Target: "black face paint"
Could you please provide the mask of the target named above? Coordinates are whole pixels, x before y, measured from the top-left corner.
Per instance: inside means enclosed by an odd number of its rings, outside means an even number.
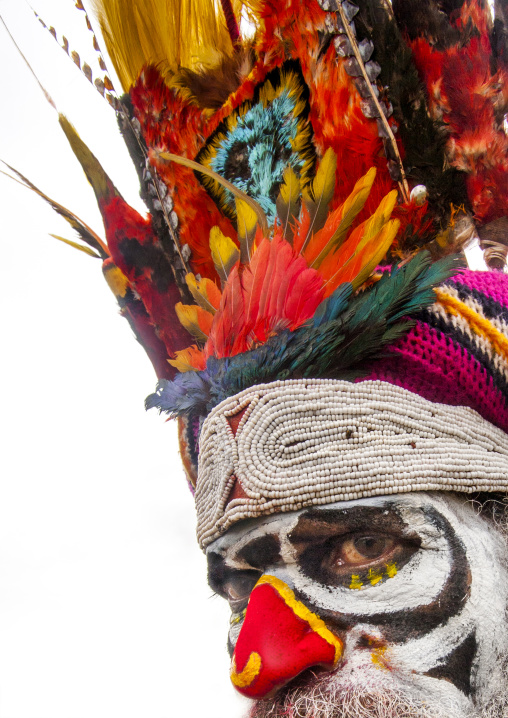
[[[350,628],[358,623],[367,623],[382,627],[386,641],[401,643],[422,637],[460,612],[470,594],[471,574],[464,546],[449,522],[437,511],[430,507],[425,510],[425,518],[445,537],[451,552],[450,573],[438,596],[431,602],[413,609],[408,608],[403,610],[366,615],[332,611],[313,605],[308,599],[304,599],[311,609],[318,611],[320,616],[332,626],[335,622],[342,627]],[[387,514],[377,509],[364,512],[359,506],[347,527],[355,527],[361,531],[365,530],[365,521],[369,521],[374,528],[386,528],[387,516],[396,523],[396,531],[403,532],[404,524],[396,513]],[[323,548],[318,546],[316,554],[311,546],[303,554],[301,567],[303,573],[319,582],[319,567],[323,554]],[[401,552],[401,569],[415,553],[418,540],[415,536],[413,547]],[[325,521],[333,520],[332,513],[327,511]],[[298,536],[298,525],[291,536]],[[343,512],[339,512],[338,518],[343,520]]]
[[[504,616],[508,577],[496,560],[504,546],[496,533],[469,505],[451,495],[421,493],[394,497],[365,499],[248,522],[212,545],[208,552],[212,574],[222,591],[239,590],[231,577],[235,575],[246,584],[267,573],[285,582],[300,602],[323,620],[328,628],[345,642],[344,661],[330,679],[341,691],[355,685],[359,690],[409,689],[421,697],[429,689],[438,702],[446,695],[460,707],[458,715],[465,715],[468,702],[480,700],[507,642],[508,632]],[[229,644],[232,651],[244,618],[238,610],[231,626]],[[394,571],[388,575],[386,566],[393,564]],[[357,584],[350,582],[353,571]]]
[[[238,552],[238,556],[252,566],[253,568],[262,569],[269,566],[273,566],[280,562],[281,558],[280,553],[280,542],[277,536],[272,534],[259,537],[250,542]]]
[[[472,668],[477,649],[477,640],[473,631],[459,646],[446,657],[442,664],[437,666],[426,672],[427,676],[448,680],[466,695],[470,697],[472,693],[471,678]]]

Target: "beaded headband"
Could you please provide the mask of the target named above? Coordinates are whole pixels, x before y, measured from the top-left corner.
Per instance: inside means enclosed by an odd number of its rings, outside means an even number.
[[[380,381],[351,382],[321,379],[317,380],[291,380],[253,387],[221,403],[206,419],[201,432],[198,482],[195,496],[198,522],[198,540],[203,548],[239,520],[316,505],[380,495],[418,491],[442,490],[467,492],[508,491],[508,436],[469,408],[431,402],[402,388]]]
[[[449,5],[430,1],[423,10],[418,0],[358,0],[221,1],[221,12],[212,0],[102,0],[96,4],[107,49],[127,95],[116,96],[109,76],[95,86],[105,88],[139,175],[149,214],[145,219],[129,206],[65,117],[59,122],[95,191],[104,221],[106,240],[18,175],[68,220],[88,247],[80,247],[103,261],[104,274],[134,332],[153,362],[160,383],[146,404],[179,418],[184,464],[198,503],[200,541],[203,545],[239,518],[352,496],[422,488],[503,490],[504,434],[507,430],[508,288],[504,274],[461,272],[463,247],[478,234],[490,269],[503,267],[507,252],[508,142],[503,124],[508,105],[506,29],[501,15],[494,17],[485,0],[465,0]],[[295,493],[292,469],[276,477],[261,471],[258,485],[256,461],[272,461],[276,438],[250,455],[245,443],[260,422],[270,436],[286,412],[286,399],[302,391],[306,399],[291,405],[303,420],[309,448],[325,430],[328,449]],[[372,434],[390,438],[396,432],[405,447],[386,464],[373,458]],[[348,426],[369,404],[368,393],[383,406],[370,433],[367,414]],[[475,474],[444,458],[468,447]],[[248,16],[255,36],[242,39],[239,18]],[[355,432],[369,450],[358,459]],[[327,411],[340,430],[326,434]],[[292,449],[302,468],[312,459]],[[407,422],[415,411],[423,413],[416,425]],[[383,465],[373,481],[375,462]],[[433,452],[436,464],[424,463]],[[408,415],[399,422],[401,405]]]

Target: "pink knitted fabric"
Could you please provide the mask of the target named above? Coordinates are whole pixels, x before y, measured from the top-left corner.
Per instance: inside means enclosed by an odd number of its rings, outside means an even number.
[[[402,387],[431,401],[474,408],[487,420],[508,432],[508,367],[506,359],[485,335],[476,332],[466,318],[449,313],[444,306],[438,303],[420,315],[416,324],[407,335],[389,348],[387,357],[372,364],[367,379],[379,379]],[[442,289],[448,294],[461,302],[504,335],[508,326],[508,275],[490,272],[475,272],[467,270],[453,277]]]

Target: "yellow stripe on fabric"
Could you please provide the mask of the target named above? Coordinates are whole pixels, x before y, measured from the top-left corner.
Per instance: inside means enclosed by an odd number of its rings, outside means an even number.
[[[261,585],[267,584],[273,587],[296,616],[307,622],[316,633],[327,642],[333,646],[335,650],[334,665],[336,665],[342,654],[342,641],[329,630],[322,619],[312,612],[301,602],[297,600],[293,591],[282,580],[270,575],[263,575],[259,580],[253,590]]]
[[[508,361],[508,339],[498,330],[493,325],[490,321],[486,319],[469,307],[462,301],[448,294],[441,289],[437,288],[433,291],[435,291],[438,301],[448,313],[454,316],[460,316],[465,319],[472,331],[488,340],[496,352]]]

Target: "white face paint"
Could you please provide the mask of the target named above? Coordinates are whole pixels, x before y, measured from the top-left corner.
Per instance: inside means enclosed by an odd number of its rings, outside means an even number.
[[[505,614],[508,596],[506,544],[497,529],[476,514],[471,504],[451,494],[425,492],[344,502],[249,521],[236,526],[208,548],[211,586],[230,599],[233,615],[229,644],[234,648],[250,591],[262,573],[274,575],[289,585],[301,601],[324,620],[329,628],[344,640],[344,658],[329,680],[350,691],[380,692],[384,690],[408,691],[423,703],[430,701],[465,714],[474,703],[484,704],[503,679],[501,665],[508,643],[508,633]]]

